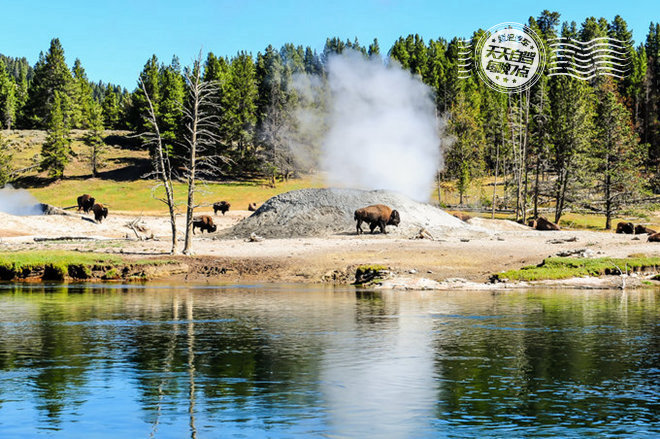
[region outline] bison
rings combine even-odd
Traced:
[[[212,233],[216,231],[218,227],[214,223],[212,217],[205,215],[201,216],[193,219],[193,224],[192,226],[193,234],[195,234],[195,229],[198,228],[203,232]]]
[[[457,218],[464,222],[466,222],[472,218],[471,216],[461,212],[456,212],[452,214],[452,215]]]
[[[648,236],[648,241],[651,242],[660,242],[660,233],[655,233]]]
[[[94,214],[95,220],[97,223],[101,223],[104,218],[107,218],[108,214],[108,208],[103,205],[104,204],[99,203],[95,203],[93,207],[92,206],[92,210]]]
[[[543,217],[538,217],[536,221],[536,230],[547,231],[555,231],[560,230],[560,227],[556,224],[550,221]]]
[[[645,226],[640,224],[640,225],[635,226],[634,230],[635,234],[644,234],[651,235],[656,233],[656,231]]]
[[[633,223],[629,222],[619,222],[616,229],[616,233],[621,234],[621,233],[626,234],[634,234],[635,230]]]
[[[248,207],[248,211],[252,211],[252,212],[257,210],[257,206],[256,203],[250,203]]]
[[[364,222],[369,223],[371,233],[373,234],[376,227],[380,227],[381,233],[386,234],[385,225],[391,225],[398,226],[400,222],[400,216],[397,210],[394,210],[387,206],[379,204],[357,209],[354,214],[354,218],[357,222],[356,228],[358,235],[362,233],[361,223]]]
[[[227,211],[229,211],[231,204],[225,201],[221,201],[213,204],[213,206],[214,214],[218,215],[217,214],[218,211],[222,212],[223,216]]]
[[[78,211],[84,211],[85,213],[89,213],[89,212],[93,207],[95,203],[95,198],[91,197],[89,194],[85,194],[80,196],[77,198],[78,207]]]

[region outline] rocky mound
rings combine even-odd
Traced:
[[[449,235],[464,234],[477,231],[476,227],[467,224],[440,209],[430,205],[413,201],[405,196],[397,193],[383,190],[367,191],[351,189],[306,189],[288,192],[271,198],[250,216],[231,228],[221,233],[220,236],[228,238],[234,237],[241,238],[249,237],[251,233],[270,238],[310,237],[337,234],[355,234],[356,226],[354,211],[361,207],[374,204],[385,204],[399,211],[402,219],[399,227],[387,226],[388,234],[410,238],[419,234],[420,229],[425,229],[436,239]],[[363,230],[369,232],[369,225],[363,225]]]

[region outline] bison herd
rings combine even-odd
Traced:
[[[354,219],[356,223],[357,236],[363,233],[362,224],[367,222],[372,235],[378,227],[382,234],[386,234],[386,225],[398,226],[401,221],[399,211],[382,204],[377,204],[357,209],[354,213]],[[83,194],[77,198],[78,211],[88,213],[92,210],[96,222],[101,223],[108,215],[108,208],[102,204],[96,202],[95,198],[88,194]],[[660,233],[641,224],[635,225],[631,222],[618,222],[616,229],[616,234],[633,234],[637,235],[646,234],[649,242],[660,242]],[[210,215],[202,215],[193,219],[193,234],[197,228],[202,232],[213,233],[218,229]],[[539,217],[528,221],[528,226],[537,230],[560,230],[559,226],[543,217]],[[231,204],[226,201],[220,201],[212,204],[215,216],[220,212],[224,215],[230,210]],[[257,210],[256,202],[248,204],[248,210],[253,212]],[[470,216],[463,217],[453,214],[464,221]]]
[[[101,223],[104,218],[107,218],[108,214],[108,208],[100,203],[96,203],[96,199],[88,194],[83,194],[77,198],[78,211],[82,211],[85,213],[89,213],[90,209],[94,214],[95,220],[97,223]]]
[[[632,222],[619,222],[616,229],[616,233],[621,234],[633,234],[637,235],[644,234],[648,235],[648,242],[660,242],[660,233],[659,233],[652,229],[640,224],[635,226]]]

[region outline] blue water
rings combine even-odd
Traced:
[[[535,437],[660,437],[660,294],[653,292],[524,291],[493,294],[489,292],[369,292],[308,286],[242,286],[193,288],[185,286],[82,286],[0,285],[0,438],[169,438],[336,437],[340,438]]]

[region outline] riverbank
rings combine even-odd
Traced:
[[[426,279],[440,283],[454,278],[477,284],[486,284],[494,274],[542,263],[546,258],[557,255],[586,255],[601,258],[626,258],[630,256],[660,256],[660,244],[646,242],[646,236],[622,235],[602,232],[565,230],[556,232],[540,232],[506,221],[479,220],[478,232],[453,237],[450,233],[430,239],[414,239],[420,236],[367,234],[356,236],[353,231],[321,237],[252,240],[238,239],[217,239],[218,235],[196,234],[193,243],[194,256],[169,255],[171,244],[169,236],[170,225],[167,217],[112,214],[101,224],[94,223],[89,216],[74,214],[67,215],[14,216],[0,213],[0,252],[7,254],[21,252],[66,251],[83,258],[90,254],[107,257],[120,257],[122,266],[140,266],[137,261],[147,262],[168,260],[168,264],[156,264],[160,269],[136,271],[145,275],[129,276],[134,279],[184,281],[201,283],[297,282],[312,283],[320,282],[353,283],[356,267],[366,264],[382,264],[399,278]],[[231,211],[224,215],[213,216],[220,232],[227,229],[251,213],[246,211]],[[179,230],[183,230],[183,218],[179,218]],[[179,236],[179,249],[184,244]]]

